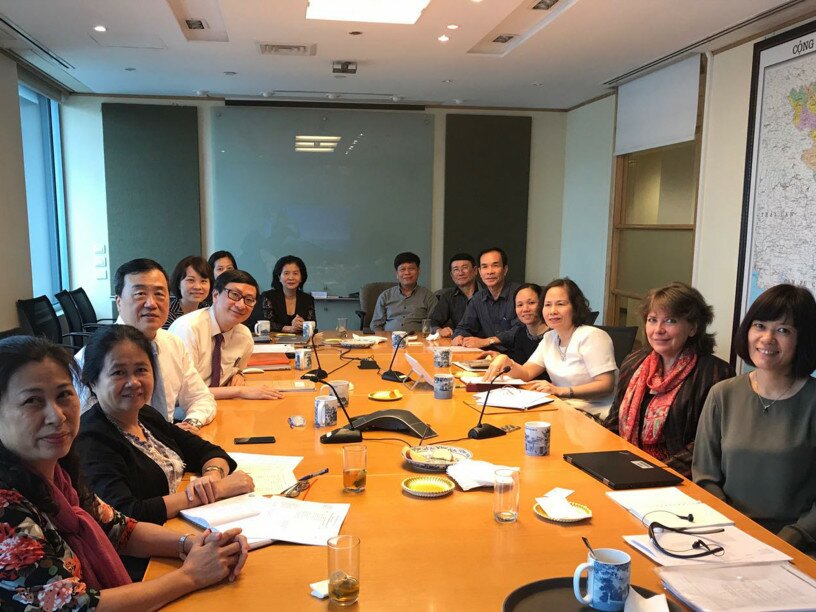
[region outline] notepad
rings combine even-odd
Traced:
[[[610,498],[628,511],[647,526],[655,521],[672,528],[733,525],[734,521],[702,502],[691,497],[676,487],[666,487],[647,490],[612,491],[606,493]],[[691,522],[675,515],[694,517]]]
[[[525,390],[523,389],[503,387],[491,390],[487,403],[487,406],[520,410],[526,410],[541,405],[553,402],[554,398],[548,394],[540,392]],[[474,394],[474,398],[478,404],[482,405],[488,392],[484,391],[479,393]]]
[[[199,507],[180,511],[182,517],[199,526],[221,532],[237,527],[242,529],[242,534],[246,537],[251,550],[270,544],[277,540],[310,545],[325,545],[328,539],[338,534],[349,509],[350,504],[312,502],[282,497],[267,498],[254,493],[250,493]]]
[[[255,487],[254,491],[256,495],[268,495],[279,494],[297,482],[293,471],[301,461],[303,457],[295,456],[267,455],[251,453],[232,452],[228,453],[237,464],[237,468],[247,473],[253,480]]]

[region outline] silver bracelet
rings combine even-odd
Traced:
[[[212,465],[214,466],[209,466],[205,468],[202,472],[202,476],[208,472],[211,471],[218,471],[220,474],[221,478],[225,478],[225,471],[220,466]]]
[[[178,554],[179,558],[183,561],[186,559],[187,555],[185,551],[185,545],[188,538],[194,534],[185,534],[180,536],[178,542]]]

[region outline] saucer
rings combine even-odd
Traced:
[[[455,488],[454,483],[447,478],[436,476],[416,476],[405,479],[402,483],[402,489],[407,493],[414,496],[424,498],[432,498],[441,497],[450,494]]]
[[[538,503],[534,504],[533,509],[534,513],[541,518],[548,521],[562,523],[575,523],[584,521],[592,517],[592,512],[590,508],[582,504],[575,502],[569,502],[572,507],[585,514],[586,515],[579,518],[559,519],[550,517]]]
[[[382,401],[384,402],[397,401],[403,398],[403,396],[399,390],[391,390],[389,391],[378,391],[368,394],[368,398],[374,401]]]

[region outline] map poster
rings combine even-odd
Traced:
[[[756,44],[754,50],[738,274],[735,306],[734,333],[751,303],[765,290],[783,282],[806,287],[816,294],[816,22],[811,22]],[[738,372],[743,369],[732,348],[732,363],[737,363]]]

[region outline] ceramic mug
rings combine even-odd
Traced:
[[[525,454],[529,456],[544,456],[549,455],[550,449],[550,436],[551,430],[550,423],[541,421],[531,421],[525,423],[524,430],[524,434]]]
[[[444,373],[438,373],[434,375],[434,398],[443,400],[452,398],[455,378],[452,374]]]
[[[433,349],[434,357],[434,368],[445,368],[451,366],[451,349],[448,347],[442,347]]]
[[[266,320],[260,320],[255,323],[254,328],[254,334],[257,336],[269,335],[271,330],[271,326],[270,321]]]
[[[343,380],[333,380],[328,382],[336,389],[337,395],[342,401],[346,409],[349,405],[350,397],[350,382]],[[334,395],[334,393],[330,387],[324,384],[320,389],[320,395]]]
[[[322,427],[335,426],[337,423],[337,413],[339,405],[337,398],[333,395],[318,395],[314,401],[314,421],[315,427]]]
[[[316,326],[316,321],[304,321],[302,328],[302,335],[305,340],[309,340],[315,332]]]
[[[398,330],[391,332],[391,338],[392,348],[404,347],[407,343],[402,340],[409,335],[408,332]]]
[[[302,348],[295,351],[295,368],[298,370],[308,370],[312,368],[312,349],[306,348]]]
[[[604,548],[595,550],[595,555],[588,553],[588,562],[580,564],[576,569],[573,580],[574,594],[579,602],[602,612],[617,612],[623,610],[630,586],[630,568],[631,560],[629,555],[621,550]],[[580,589],[580,576],[587,569],[587,594],[583,595]]]

